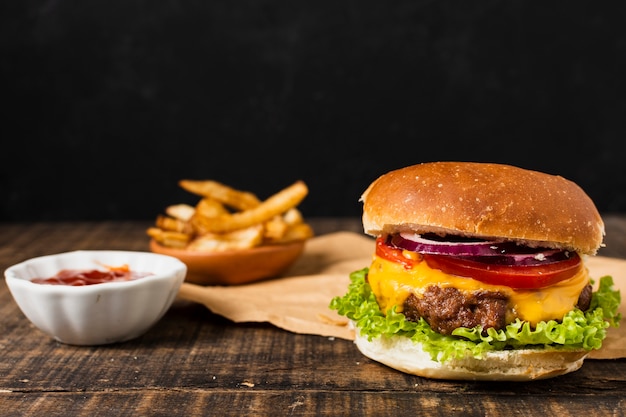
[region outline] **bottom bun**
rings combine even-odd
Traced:
[[[401,336],[387,337],[383,336],[370,340],[365,336],[360,335],[357,329],[355,343],[362,354],[371,359],[403,372],[419,376],[437,379],[458,380],[509,381],[524,381],[551,378],[578,370],[589,352],[582,350],[569,351],[524,349],[487,352],[480,358],[468,357],[461,359],[454,359],[444,363],[433,361],[428,353],[423,350],[421,345]]]

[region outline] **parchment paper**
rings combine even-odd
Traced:
[[[353,340],[354,332],[349,328],[347,319],[328,308],[331,298],[346,293],[350,272],[370,265],[374,248],[374,240],[366,236],[350,232],[339,232],[313,238],[309,241],[302,256],[283,277],[240,286],[202,286],[184,282],[179,293],[179,298],[203,304],[213,312],[236,322],[268,322],[287,331]],[[612,275],[617,289],[626,295],[626,260],[597,256],[588,258],[586,262],[592,276],[595,280],[605,275]],[[626,324],[616,328],[610,328],[601,350],[591,352],[589,359],[612,359],[626,357]],[[619,309],[626,321],[626,304],[622,303]]]

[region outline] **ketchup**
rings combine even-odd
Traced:
[[[151,275],[151,273],[146,273],[131,271],[126,264],[125,266],[109,268],[107,271],[98,270],[94,269],[90,270],[64,269],[60,271],[52,277],[46,278],[35,278],[30,281],[34,283],[56,285],[62,285],[79,286],[99,284],[110,282],[127,281]]]

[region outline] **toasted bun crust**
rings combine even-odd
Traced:
[[[481,358],[468,357],[461,360],[453,360],[443,363],[433,361],[428,353],[424,352],[421,345],[415,343],[408,338],[400,336],[389,337],[381,337],[369,340],[357,331],[355,341],[358,348],[364,356],[406,373],[435,379],[458,380],[519,381],[524,381],[551,378],[578,370],[589,352],[583,350],[575,351],[540,350],[524,349],[488,352]]]
[[[512,240],[530,246],[568,249],[584,254],[594,255],[602,244],[604,233],[604,224],[592,200],[578,185],[562,177],[501,164],[466,162],[432,162],[410,166],[387,173],[375,180],[362,195],[361,200],[364,204],[362,221],[365,233],[373,236],[404,231],[423,233],[432,232],[490,239]]]

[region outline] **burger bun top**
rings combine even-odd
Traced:
[[[401,232],[432,233],[498,240],[510,240],[527,246],[564,249],[592,255],[601,247],[604,234],[604,223],[592,200],[577,184],[562,177],[502,164],[470,162],[428,162],[391,171],[377,178],[362,194],[363,210],[362,220],[365,233],[373,236]]]

